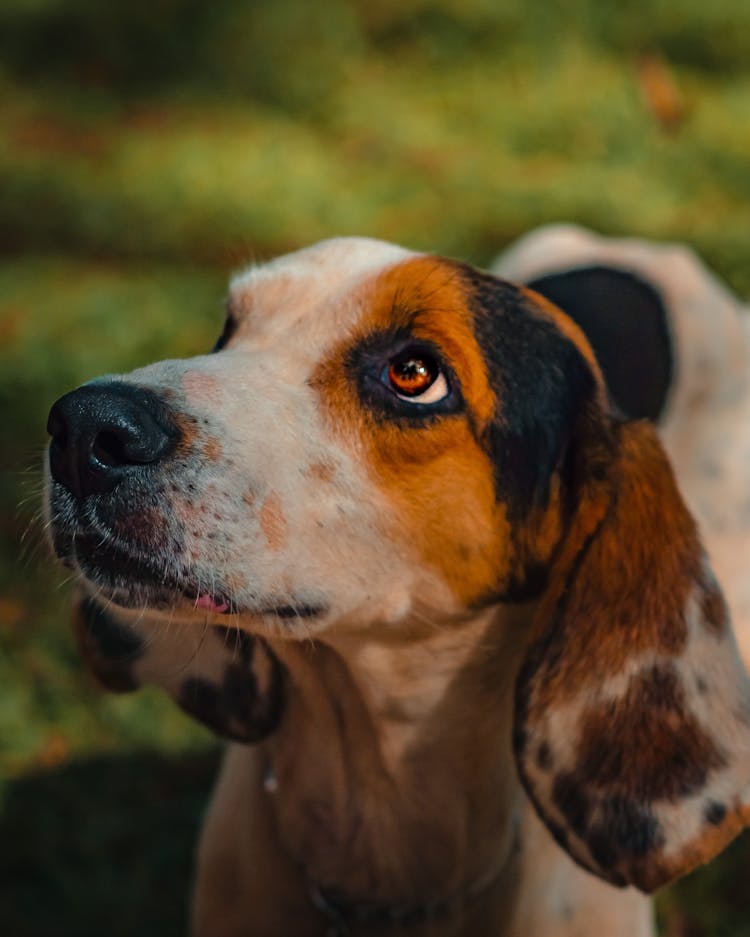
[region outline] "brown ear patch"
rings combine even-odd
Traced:
[[[673,474],[652,428],[646,422],[624,426],[617,432],[618,462],[604,479],[589,479],[581,491],[581,500],[538,617],[549,622],[544,635],[529,651],[525,664],[525,683],[537,667],[535,691],[528,715],[533,720],[536,710],[577,695],[595,673],[597,679],[620,674],[635,655],[647,652],[674,655],[684,649],[688,635],[684,609],[695,577],[700,576],[702,551],[694,523],[682,504],[678,512],[672,503],[677,495]],[[616,524],[617,536],[606,535]]]
[[[709,771],[724,767],[726,761],[714,742],[691,713],[676,669],[671,663],[653,665],[633,675],[623,696],[584,711],[581,717],[581,735],[575,759],[582,775],[596,789],[605,789],[615,794],[635,790],[647,801],[687,797],[704,787]],[[608,743],[613,735],[619,744],[614,748]]]
[[[750,817],[750,732],[742,717],[750,700],[750,685],[737,655],[722,597],[653,429],[646,424],[623,424],[618,432],[616,458],[603,478],[585,481],[580,504],[540,610],[533,637],[517,679],[514,745],[520,775],[533,803],[557,840],[579,863],[613,884],[633,884],[649,892],[708,860],[739,833]]]

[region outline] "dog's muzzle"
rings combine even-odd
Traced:
[[[62,397],[51,407],[47,427],[50,436],[49,461],[52,478],[79,499],[111,491],[125,479],[162,460],[174,450],[181,436],[163,401],[151,390],[115,381],[86,384]]]

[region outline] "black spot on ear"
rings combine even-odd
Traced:
[[[537,765],[539,769],[545,772],[549,772],[554,767],[554,760],[551,749],[548,743],[544,740],[539,746],[536,757]]]
[[[223,643],[228,650],[234,652],[243,663],[248,665],[252,662],[254,649],[254,639],[251,635],[237,627],[232,628],[225,626],[213,626],[213,630],[215,634]]]
[[[555,779],[552,796],[555,804],[567,821],[575,833],[584,839],[587,828],[591,811],[590,801],[585,794],[582,784],[573,774],[562,774]]]
[[[726,815],[726,808],[724,804],[716,801],[710,801],[705,805],[704,812],[704,816],[707,822],[712,825],[717,826],[721,825]]]
[[[266,737],[275,730],[282,716],[284,704],[284,671],[275,656],[264,644],[268,664],[267,677],[262,688],[253,669],[246,662],[237,662],[227,665],[221,685],[199,677],[192,677],[185,680],[178,698],[178,703],[182,709],[222,737],[245,743],[254,743]],[[250,642],[254,645],[254,639],[247,635]]]
[[[595,394],[595,380],[589,365],[576,347],[553,322],[543,316],[517,287],[490,275],[458,264],[466,283],[478,342],[484,355],[490,380],[497,397],[498,408],[482,442],[493,463],[498,498],[507,504],[510,520],[522,519],[532,507],[547,505],[552,474],[562,466],[577,416]]]
[[[619,854],[636,857],[644,855],[664,843],[658,822],[651,812],[630,799],[623,797],[614,797],[604,801],[601,808],[602,814],[596,829],[591,830],[591,836],[595,838],[599,835],[606,833]]]
[[[135,632],[108,613],[90,597],[86,597],[81,601],[80,610],[88,636],[94,641],[97,651],[101,657],[113,662],[132,662],[141,657],[144,652],[143,642]]]
[[[646,418],[656,422],[664,409],[673,374],[673,357],[667,310],[660,295],[652,285],[628,271],[604,266],[591,266],[551,274],[529,281],[528,286],[541,294],[567,313],[580,327],[590,342],[602,370],[611,395],[618,408],[630,418]]]
[[[256,741],[270,734],[277,725],[280,718],[282,706],[281,681],[280,675],[277,670],[272,677],[266,692],[261,692],[253,673],[246,668],[233,664],[226,668],[223,688],[226,707],[231,719],[244,727],[243,734],[246,741]]]
[[[183,682],[178,702],[183,710],[211,729],[221,735],[226,735],[228,730],[226,715],[223,710],[220,686],[202,678],[190,677]]]
[[[600,867],[608,872],[615,866],[618,858],[618,852],[613,842],[609,831],[601,827],[597,827],[596,829],[592,830],[586,840],[587,845],[592,856],[595,861]]]

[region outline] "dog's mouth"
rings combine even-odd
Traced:
[[[214,568],[208,573],[194,569],[183,561],[180,541],[167,535],[165,517],[160,524],[155,523],[156,509],[151,508],[150,520],[154,522],[143,526],[142,515],[129,526],[115,516],[105,523],[92,505],[83,510],[65,496],[53,490],[51,502],[53,548],[59,559],[83,578],[90,590],[123,609],[219,615],[239,614],[264,619],[267,624],[293,624],[297,621],[322,618],[328,611],[327,605],[304,596],[273,596],[257,595],[238,597]],[[124,533],[125,526],[133,527],[129,534]]]
[[[102,544],[101,540],[89,534],[82,534],[72,539],[71,552],[64,558],[84,576],[87,581],[112,602],[126,608],[140,608],[147,607],[156,609],[173,608],[179,606],[216,614],[230,614],[239,610],[230,593],[220,585],[208,590],[189,570],[183,569],[175,562],[158,563],[154,558],[141,555],[137,552],[112,543]]]
[[[155,504],[144,505],[137,515],[112,509],[107,519],[103,518],[94,503],[78,504],[57,486],[53,485],[50,494],[50,529],[53,549],[62,562],[85,580],[90,588],[122,608],[173,609],[179,607],[217,614],[227,614],[237,610],[229,589],[213,575],[210,589],[205,584],[206,578],[186,565],[180,555],[184,552],[180,541],[169,533],[170,526]]]
[[[308,593],[280,595],[251,589],[240,596],[224,580],[213,564],[201,569],[186,561],[180,528],[173,523],[156,497],[148,498],[135,514],[126,502],[118,505],[76,502],[66,491],[53,484],[49,499],[50,529],[54,551],[62,562],[83,578],[89,589],[121,608],[142,611],[146,609],[170,613],[212,615],[241,615],[263,620],[263,625],[285,631],[297,622],[323,618],[329,611],[327,603]]]

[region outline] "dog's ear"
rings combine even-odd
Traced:
[[[145,685],[158,685],[188,714],[222,737],[246,743],[257,742],[274,731],[283,714],[285,676],[283,667],[264,641],[237,628],[191,626],[152,620],[140,613],[134,615],[103,604],[80,588],[74,596],[73,627],[81,655],[99,684],[111,692],[128,692]]]
[[[520,775],[531,800],[558,842],[583,866],[612,883],[651,891],[712,858],[750,822],[750,683],[738,657],[725,603],[653,428],[645,422],[615,424],[602,414],[584,430],[589,434],[606,431],[606,445],[591,438],[575,443],[579,453],[577,501],[543,598],[517,682],[514,745]],[[585,467],[592,451],[594,468]]]

